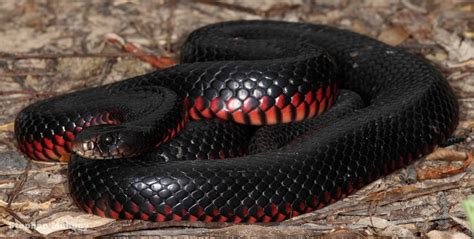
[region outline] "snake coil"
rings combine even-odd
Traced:
[[[61,160],[73,149],[79,137],[93,139],[77,146],[107,153],[104,157],[121,158],[124,154],[132,157],[110,160],[92,160],[74,154],[69,162],[68,175],[70,194],[79,207],[90,213],[113,218],[159,221],[175,220],[236,222],[259,222],[280,221],[318,209],[340,199],[366,184],[401,167],[430,152],[454,131],[458,120],[458,104],[447,82],[434,67],[421,58],[356,33],[320,25],[266,21],[233,21],[206,26],[191,33],[182,51],[183,64],[109,85],[69,94],[34,104],[20,113],[16,122],[16,133],[21,150],[31,157],[42,160],[54,159]],[[350,89],[360,95],[366,106],[327,124],[316,133],[306,132],[304,138],[291,146],[241,157],[218,160],[168,161],[158,154],[150,154],[146,157],[131,144],[150,147],[149,137],[164,142],[181,131],[189,115],[192,119],[215,118],[249,124],[259,125],[302,120],[323,112],[333,103],[337,88]],[[80,134],[84,128],[95,126],[94,135]],[[110,137],[93,138],[96,133],[107,132]],[[224,156],[237,156],[236,152],[221,151]],[[94,102],[81,105],[77,103],[94,97]],[[110,142],[122,145],[114,148],[106,147]],[[188,111],[171,110],[186,105]],[[124,108],[128,109],[127,114],[120,113]]]

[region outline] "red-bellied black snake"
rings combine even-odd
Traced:
[[[182,64],[105,86],[75,92],[36,103],[21,111],[16,120],[16,135],[21,150],[36,160],[57,160],[75,150],[68,167],[69,191],[76,204],[87,212],[106,217],[158,221],[174,220],[240,222],[260,222],[279,221],[318,209],[341,198],[377,178],[395,170],[430,152],[453,132],[458,122],[458,106],[456,98],[444,77],[426,60],[359,34],[322,25],[265,21],[235,21],[206,26],[191,33],[182,49]],[[239,124],[262,125],[299,121],[306,122],[331,106],[338,88],[348,89],[359,94],[366,106],[325,122],[316,132],[305,127],[287,146],[238,157],[249,152],[248,148],[237,145],[250,132],[259,131],[258,127],[246,128]],[[172,140],[185,126],[188,119],[215,119],[194,127],[177,142]],[[223,160],[181,160],[190,158],[227,158]],[[243,132],[234,142],[228,132]],[[294,131],[276,130],[284,136]],[[212,131],[223,126],[223,134]],[[202,131],[211,124],[211,133]],[[88,158],[115,158],[108,161]],[[222,119],[240,124],[221,123]],[[293,122],[289,127],[299,127]]]

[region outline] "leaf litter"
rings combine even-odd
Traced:
[[[448,150],[468,155],[473,151],[474,93],[473,82],[474,40],[474,2],[461,0],[434,1],[412,0],[369,1],[325,0],[312,1],[294,0],[290,1],[248,0],[209,1],[205,0],[183,1],[164,1],[114,0],[103,2],[29,1],[0,1],[0,72],[0,142],[0,157],[4,162],[4,167],[0,168],[0,236],[64,236],[81,235],[98,236],[110,234],[128,236],[240,236],[315,236],[364,238],[371,235],[384,236],[425,236],[429,238],[463,238],[473,236],[460,202],[472,194],[474,182],[471,164],[425,160],[376,181],[349,197],[323,209],[291,219],[277,225],[236,225],[176,222],[159,224],[155,223],[111,220],[85,214],[77,209],[67,194],[66,165],[58,163],[28,163],[15,147],[11,122],[21,108],[37,100],[83,88],[113,82],[150,71],[154,68],[147,62],[165,54],[167,62],[178,59],[179,47],[189,32],[204,24],[235,19],[261,19],[265,18],[328,24],[360,32],[427,58],[440,68],[453,86],[461,104],[461,122],[456,134],[466,137],[466,141],[450,146]],[[124,39],[121,49],[106,40],[112,34]],[[431,171],[431,179],[421,180],[416,176]],[[142,60],[129,46],[137,47]],[[440,158],[447,158],[458,153],[448,153]]]

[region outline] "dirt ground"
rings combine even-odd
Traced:
[[[325,235],[332,238],[363,238],[371,235],[440,238],[471,238],[474,234],[469,228],[461,202],[474,193],[474,175],[469,160],[463,161],[473,150],[474,104],[474,2],[467,0],[358,0],[296,0],[292,1],[248,0],[211,1],[207,0],[182,1],[108,0],[102,1],[6,0],[0,2],[0,109],[0,196],[0,236],[60,236],[83,235],[91,236],[112,235],[129,236],[138,235],[188,238],[196,236],[217,237],[222,236],[287,237]],[[452,160],[446,163],[426,159],[369,185],[355,194],[328,207],[278,224],[264,225],[239,225],[195,223],[155,223],[116,221],[85,214],[76,208],[68,196],[65,174],[67,166],[59,163],[39,163],[28,161],[16,148],[11,123],[22,108],[38,100],[67,92],[120,80],[154,70],[150,64],[111,43],[111,39],[121,39],[139,46],[149,55],[165,55],[178,60],[181,44],[189,32],[203,25],[232,19],[279,19],[332,25],[362,33],[429,59],[440,69],[453,87],[461,105],[461,120],[457,134],[468,139],[430,157]],[[436,179],[420,179],[427,175],[435,175]]]

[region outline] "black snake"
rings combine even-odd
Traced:
[[[182,49],[182,64],[105,86],[75,92],[36,103],[21,111],[16,120],[16,134],[21,150],[36,160],[67,160],[72,150],[76,152],[69,162],[68,177],[71,196],[79,206],[87,212],[106,217],[158,221],[174,220],[240,222],[260,222],[279,221],[318,209],[341,198],[377,178],[395,170],[430,152],[454,131],[458,120],[458,103],[446,80],[430,63],[400,49],[352,32],[321,25],[267,21],[233,21],[206,26],[191,33]],[[249,147],[238,146],[245,139],[257,129],[245,127],[239,124],[263,125],[289,122],[302,121],[284,126],[273,126],[280,139],[297,130],[290,145],[263,150],[257,149],[252,155],[240,156],[255,148],[252,142]],[[360,95],[365,106],[324,122],[323,126],[314,126],[310,118],[323,112],[333,103],[339,88],[349,89]],[[195,125],[174,140],[169,140],[181,131],[189,119],[216,119],[202,125]],[[181,160],[191,158],[231,158],[223,160]],[[114,158],[114,160],[93,160],[88,158]],[[228,119],[241,124],[221,123]],[[152,150],[156,145],[169,148]],[[211,130],[204,132],[208,124]]]

